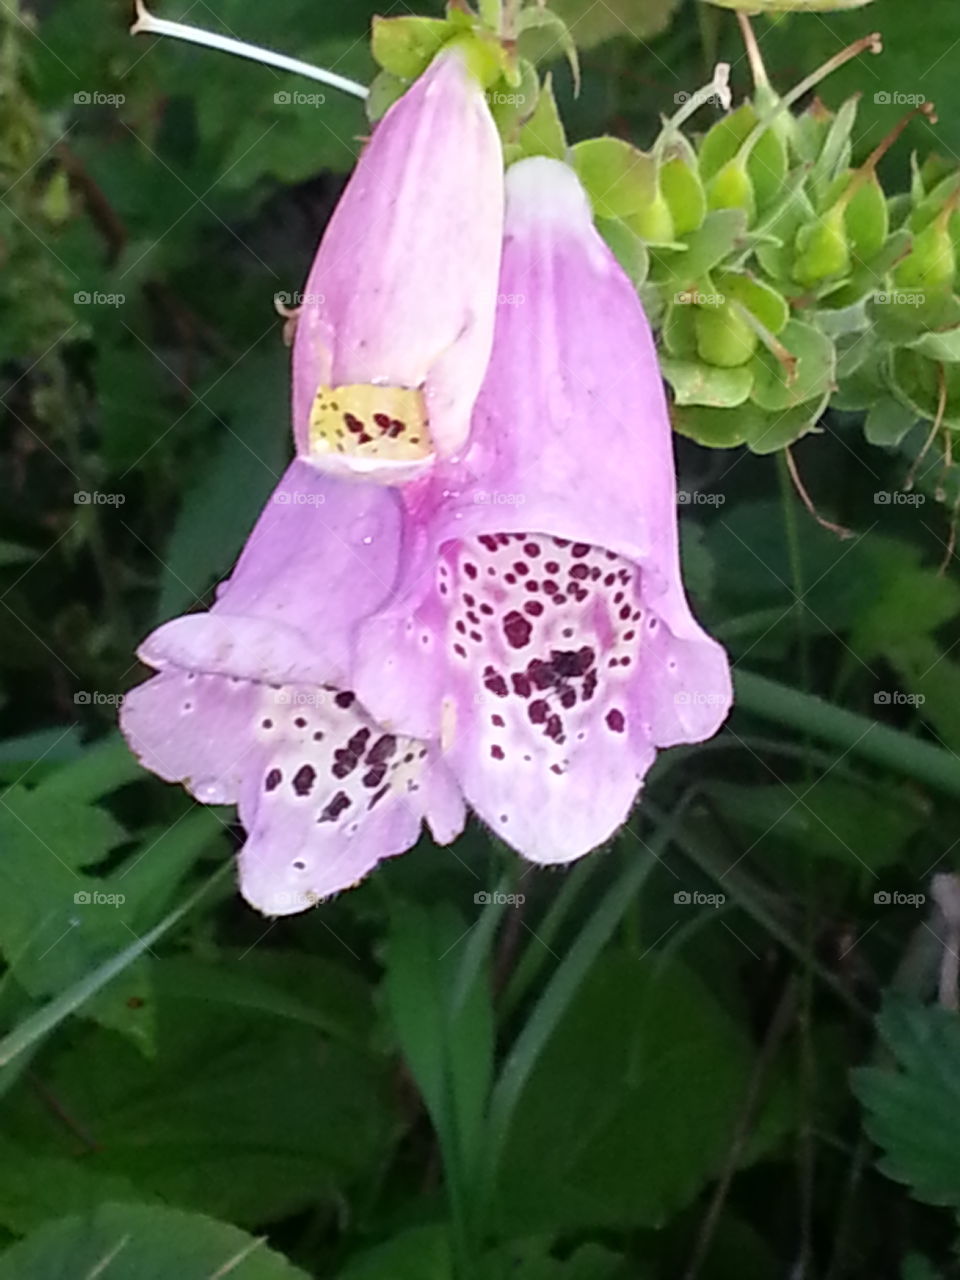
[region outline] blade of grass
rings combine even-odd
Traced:
[[[156,926],[28,1017],[0,1040],[0,1068],[4,1067],[19,1055],[29,1050],[156,943],[189,913],[214,885],[232,870],[232,864],[225,863],[178,906],[166,915]]]
[[[525,1085],[543,1049],[590,969],[668,844],[673,838],[692,795],[692,790],[679,801],[672,815],[660,819],[658,827],[646,845],[648,856],[631,863],[604,895],[552,976],[508,1054],[492,1091],[487,1131],[484,1178],[482,1184],[485,1209],[490,1209],[494,1180],[515,1110]]]

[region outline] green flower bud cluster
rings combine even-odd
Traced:
[[[725,69],[681,107],[646,152],[619,136],[592,138],[569,146],[548,76],[537,70],[562,48],[577,80],[576,48],[560,17],[536,5],[518,10],[509,40],[481,3],[479,16],[451,6],[445,19],[410,17],[375,20],[373,52],[381,67],[368,108],[377,117],[447,42],[462,43],[488,94],[509,164],[522,156],[542,154],[565,160],[575,168],[592,202],[597,227],[637,287],[652,323],[659,331],[662,370],[672,392],[675,429],[705,445],[774,452],[815,429],[827,406],[867,410],[866,433],[874,443],[896,444],[920,418],[960,427],[960,300],[955,292],[960,228],[960,170],[935,157],[914,166],[910,192],[888,198],[877,175],[878,162],[906,125],[907,116],[859,167],[852,163],[857,98],[831,112],[816,98],[799,114],[794,105],[834,68],[865,51],[880,52],[879,37],[867,35],[781,98],[770,87],[753,49],[756,92],[699,135],[687,131],[687,122],[706,102],[729,101]]]

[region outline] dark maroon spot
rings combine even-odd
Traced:
[[[534,659],[528,664],[527,674],[535,687],[542,690],[551,687],[554,682],[552,667],[547,663],[539,659]]]
[[[493,759],[502,760],[505,758],[503,748],[495,744],[491,746],[490,753]]]
[[[555,546],[563,548],[569,545],[569,540],[556,537],[553,540]]]
[[[629,619],[631,614],[631,607],[628,603],[622,606],[619,612],[619,616],[620,620],[625,621]]]
[[[625,632],[623,638],[626,641],[632,641],[635,637],[635,631],[631,629]]]
[[[391,421],[389,415],[381,412],[375,413],[373,419],[376,425],[383,429],[389,428]]]
[[[455,644],[453,647],[456,654],[464,659],[467,656],[465,648],[459,644]]]
[[[524,544],[523,551],[529,557],[535,558],[540,555],[540,549],[539,545],[533,542],[528,542]]]
[[[554,714],[548,717],[544,730],[545,736],[558,743],[560,743],[565,739],[562,731],[562,722],[559,715]]]
[[[559,590],[558,585],[555,581],[548,579],[542,583],[544,592],[549,595],[553,595]]]
[[[556,764],[552,764],[550,767],[552,772],[558,775],[562,775],[564,771],[560,765]]]
[[[544,699],[536,699],[528,706],[528,716],[532,724],[541,724],[546,722],[549,709],[548,702]]]
[[[273,727],[273,721],[268,718],[262,721],[262,728],[269,730]]]
[[[470,639],[476,643],[481,643],[483,639],[482,634],[478,631],[470,631]]]
[[[368,765],[379,765],[384,763],[396,752],[396,738],[392,735],[386,734],[377,739],[367,754],[366,761]]]
[[[509,572],[504,575],[504,579],[507,584],[512,585],[516,585],[518,580],[515,574]]]
[[[466,634],[466,624],[461,620],[457,620],[455,627],[456,630],[459,634],[464,635]]]
[[[607,714],[605,718],[607,725],[612,731],[620,733],[624,731],[625,727],[625,720],[622,712],[616,708],[612,708]]]
[[[312,736],[314,741],[322,741],[324,736],[323,732],[317,729]]]
[[[491,535],[480,535],[479,540],[483,547],[491,552],[496,552],[498,548],[498,544],[496,538]]]
[[[518,561],[513,564],[513,568],[516,574],[520,576],[526,576],[529,572],[529,568],[524,561]]]
[[[347,749],[354,754],[358,756],[362,755],[365,749],[371,735],[371,730],[368,728],[361,728],[348,740]]]
[[[367,807],[369,812],[389,791],[389,785],[385,785],[371,797]]]
[[[475,626],[479,626],[479,619],[477,614],[473,610],[469,610],[467,614],[468,620]]]
[[[488,603],[483,603],[479,606],[481,614],[485,616],[493,616],[494,610]]]
[[[529,697],[532,691],[531,682],[525,674],[521,673],[515,673],[511,675],[511,680],[514,691],[518,696],[525,698]]]
[[[476,566],[471,563],[466,563],[464,566],[464,571],[467,577],[471,579],[476,579],[478,571]]]
[[[476,602],[475,598],[472,594],[468,593],[464,593],[463,598],[465,604],[469,607],[475,606]]]
[[[587,555],[590,550],[590,546],[588,544],[578,543],[571,548],[571,555],[576,558],[581,558]]]
[[[615,584],[616,578],[616,574],[610,573],[605,576],[604,581],[604,585],[609,587]]]
[[[379,787],[386,773],[387,768],[386,764],[380,764],[369,770],[363,777],[362,780],[363,785],[368,788],[374,788]]]
[[[364,428],[363,422],[352,413],[347,412],[343,416],[343,420],[347,428],[351,433],[356,434],[363,432]]]
[[[567,596],[562,593],[559,593],[553,596],[553,603],[556,605],[561,606],[567,602]]]
[[[505,722],[502,716],[498,714],[493,714],[491,717],[491,723],[496,727],[502,728],[505,727]]]
[[[589,566],[582,564],[577,564],[572,567],[570,571],[570,576],[578,581],[582,581],[588,578],[590,573]]]
[[[614,605],[620,605],[624,598],[624,595],[623,591],[619,591],[613,596],[613,601]]]
[[[282,780],[282,772],[277,768],[272,768],[268,773],[265,780],[265,789],[268,793],[274,791],[280,784]]]
[[[543,605],[536,601],[529,601],[524,604],[523,608],[525,613],[532,617],[537,617],[543,614]]]
[[[484,672],[483,680],[485,688],[500,698],[507,696],[509,691],[504,677],[489,665]]]
[[[519,611],[513,610],[503,620],[503,630],[508,643],[513,648],[521,648],[530,642],[532,628],[530,623]]]
[[[556,675],[563,678],[570,678],[582,676],[587,672],[593,663],[595,657],[594,650],[588,646],[583,646],[579,650],[559,651],[554,649],[551,653],[551,664]]]
[[[582,701],[589,701],[593,696],[596,690],[598,683],[598,676],[595,670],[590,670],[584,678],[581,694]]]
[[[307,726],[307,720],[303,717],[297,717],[294,722],[296,727],[302,729]]]
[[[390,426],[387,432],[388,438],[396,439],[406,428],[406,424],[402,421],[398,419],[392,419]],[[416,437],[412,442],[416,443]]]
[[[359,763],[359,759],[353,752],[341,748],[334,751],[334,762],[331,768],[332,776],[338,779],[343,779],[353,772]]]
[[[554,560],[550,560],[545,563],[544,568],[546,572],[553,574],[560,573],[560,564]]]
[[[355,696],[352,692],[344,691],[337,694],[334,700],[337,706],[343,709],[349,708],[355,700]]]
[[[318,819],[318,823],[334,821],[352,804],[345,792],[339,790],[323,809]]]
[[[316,770],[309,764],[304,764],[299,768],[292,781],[293,789],[297,796],[307,796],[312,789],[316,776]]]
[[[571,688],[566,688],[560,694],[560,700],[561,706],[565,709],[570,709],[576,704],[577,698],[575,690]]]

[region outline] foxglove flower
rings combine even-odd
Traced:
[[[308,279],[294,337],[293,414],[298,452],[323,469],[401,483],[462,448],[491,347],[502,231],[503,182],[501,144],[480,85],[459,48],[448,47],[378,124],[327,226]]]
[[[390,595],[397,574],[402,516],[398,499],[390,489],[336,480],[297,460],[289,467],[260,518],[231,576],[210,611],[183,616],[163,625],[144,642],[139,656],[159,673],[126,696],[121,715],[122,730],[143,764],[166,780],[183,784],[200,802],[237,805],[248,838],[239,858],[241,891],[250,903],[270,916],[296,912],[362,878],[380,859],[403,852],[416,841],[425,816],[439,842],[452,841],[463,826],[464,810],[457,787],[440,758],[438,747],[385,729],[366,713],[349,684],[355,623]]]
[[[532,861],[549,863],[573,860],[607,839],[626,818],[658,748],[711,737],[728,713],[732,687],[726,655],[692,617],[681,582],[671,432],[651,332],[632,286],[594,228],[587,200],[573,172],[558,161],[533,157],[508,169],[505,235],[495,344],[463,463],[405,495],[412,508],[404,575],[395,599],[364,623],[355,686],[372,712],[418,738],[440,734],[443,756],[473,807],[503,839]]]

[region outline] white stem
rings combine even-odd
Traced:
[[[229,53],[297,74],[325,84],[362,99],[368,96],[368,89],[357,82],[327,70],[315,67],[300,60],[190,25],[157,18],[148,12],[142,0],[136,0],[137,19],[131,28],[131,35],[143,33],[166,36]]]

